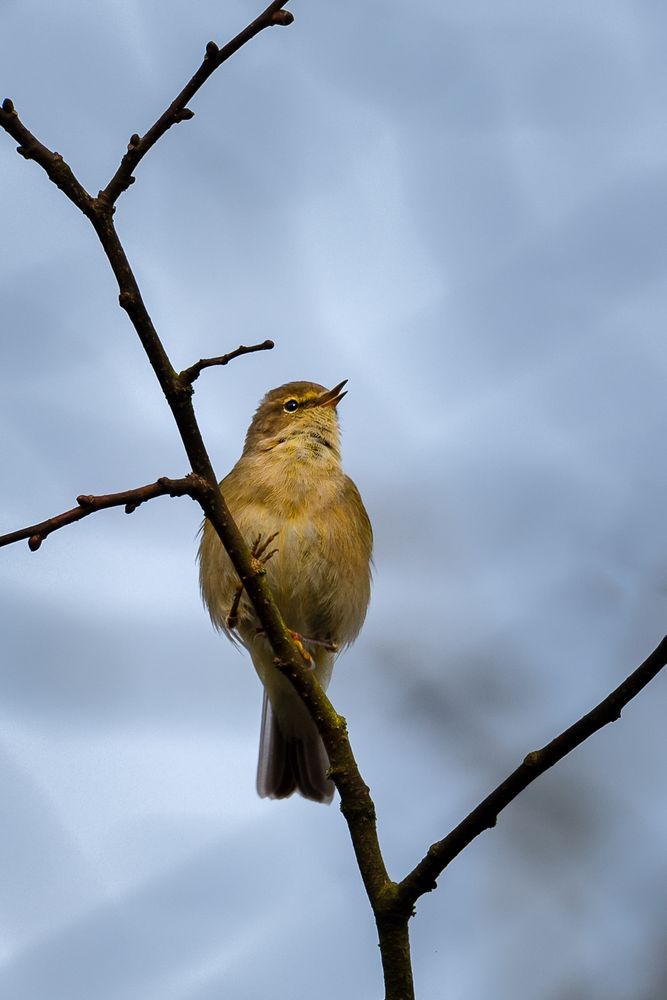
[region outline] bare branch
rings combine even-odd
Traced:
[[[191,385],[199,376],[203,369],[215,366],[225,366],[232,360],[243,355],[261,351],[273,349],[275,345],[272,340],[268,339],[263,342],[258,344],[247,346],[240,345],[237,349],[225,355],[208,359],[201,359],[196,363],[180,373],[178,377],[185,385]]]
[[[436,888],[436,879],[453,859],[483,831],[495,826],[498,814],[532,782],[604,726],[619,719],[623,708],[663,669],[667,662],[667,636],[644,662],[617,688],[593,709],[541,749],[529,753],[519,767],[492,792],[460,823],[442,840],[432,845],[423,859],[399,884],[398,889],[405,902],[412,905],[422,895]]]
[[[186,105],[214,71],[261,31],[272,26],[286,26],[292,23],[295,17],[289,12],[281,9],[287,0],[274,0],[264,11],[234,38],[221,48],[213,41],[207,44],[203,62],[176,98],[143,136],[133,135],[117,170],[105,189],[99,192],[98,198],[109,207],[113,206],[117,199],[134,181],[133,172],[138,164],[150,149],[174,124],[190,119],[195,115]]]
[[[159,478],[155,483],[110,495],[78,495],[77,500],[78,506],[44,521],[4,535],[0,536],[0,547],[8,545],[27,538],[31,551],[36,551],[47,536],[56,530],[78,521],[100,510],[124,505],[126,513],[133,513],[140,504],[156,497],[168,495],[172,497],[189,496],[196,500],[202,484],[194,474],[190,474],[180,479]]]
[[[116,172],[105,188],[94,198],[88,193],[59,153],[48,149],[21,122],[10,98],[5,98],[0,107],[0,125],[19,142],[17,151],[27,159],[33,159],[42,166],[49,177],[86,216],[92,219],[94,214],[111,212],[118,197],[134,182],[133,171],[149,150],[173,125],[194,118],[194,112],[186,105],[216,69],[265,28],[276,26],[289,26],[295,17],[281,7],[289,0],[274,0],[264,11],[221,49],[213,40],[207,44],[202,64],[171,104],[143,136],[135,133],[131,136],[125,153]]]
[[[50,179],[88,218],[92,218],[95,210],[94,200],[76,178],[71,169],[58,152],[51,151],[36,138],[20,120],[12,101],[6,97],[0,108],[0,124],[19,144],[16,151],[26,159],[35,161],[44,169]]]

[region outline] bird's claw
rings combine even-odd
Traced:
[[[301,655],[308,665],[309,669],[314,669],[315,664],[312,656],[306,649],[304,645],[304,641],[309,641],[304,639],[298,632],[288,629],[288,632],[291,637],[294,644]]]
[[[267,552],[268,547],[271,543],[278,536],[279,532],[275,532],[262,541],[261,532],[256,538],[250,550],[252,559],[256,561],[258,565],[258,569],[262,569],[265,564],[279,551],[275,548]],[[235,592],[231,608],[226,620],[226,626],[229,631],[233,631],[236,627],[238,623],[238,613],[244,586],[240,581]]]

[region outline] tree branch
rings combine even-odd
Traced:
[[[95,210],[94,200],[76,178],[68,165],[59,153],[50,150],[33,135],[20,120],[11,99],[5,98],[0,107],[0,124],[19,144],[16,151],[26,159],[35,161],[44,169],[50,180],[91,220]]]
[[[620,718],[622,710],[667,664],[667,636],[658,646],[629,677],[593,709],[541,749],[529,753],[520,766],[492,792],[460,823],[442,840],[431,845],[426,855],[398,886],[399,895],[406,904],[413,905],[420,896],[436,888],[436,879],[457,855],[485,830],[495,826],[498,814],[532,782],[604,726]]]
[[[78,521],[100,510],[124,505],[126,513],[133,513],[140,504],[159,496],[179,497],[187,495],[196,500],[201,484],[192,473],[180,479],[170,479],[163,476],[154,483],[141,487],[109,495],[80,495],[76,498],[78,506],[44,521],[4,535],[0,536],[0,548],[21,540],[28,539],[30,550],[35,552],[48,535],[61,528]]]
[[[194,114],[186,105],[216,69],[265,28],[273,26],[286,26],[292,23],[295,17],[289,12],[281,9],[285,0],[274,0],[259,16],[222,48],[212,41],[207,44],[205,56],[201,65],[179,94],[164,112],[142,137],[135,133],[131,138],[126,152],[116,172],[105,188],[97,196],[111,208],[122,193],[134,182],[133,171],[153,145],[175,124],[192,118]]]
[[[294,22],[294,15],[281,8],[290,0],[273,0],[265,10],[222,48],[212,41],[207,44],[204,61],[176,98],[143,136],[133,133],[118,168],[106,187],[94,199],[80,183],[60,154],[48,149],[21,122],[10,98],[5,98],[0,108],[0,125],[19,142],[17,151],[27,159],[33,159],[42,166],[49,177],[86,216],[91,219],[97,210],[112,211],[119,196],[134,182],[133,171],[153,145],[175,124],[191,119],[195,115],[186,105],[212,74],[244,45],[266,28],[274,26],[287,26]]]
[[[233,351],[222,356],[208,359],[201,359],[193,365],[183,371],[179,374],[179,378],[185,385],[191,385],[199,376],[204,369],[215,366],[225,366],[232,360],[240,356],[256,352],[273,349],[275,345],[272,340],[268,339],[263,342],[255,345],[247,346],[241,345]]]

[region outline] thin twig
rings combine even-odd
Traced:
[[[185,384],[192,384],[199,376],[203,369],[215,366],[224,366],[237,357],[256,352],[273,349],[275,345],[272,340],[268,339],[263,342],[258,344],[247,346],[241,345],[236,349],[229,353],[218,357],[206,359],[202,359],[180,373],[178,378]]]
[[[432,845],[423,859],[399,884],[398,889],[406,904],[411,905],[422,895],[436,888],[436,879],[453,859],[483,831],[495,826],[498,814],[532,782],[604,726],[620,718],[622,710],[667,664],[667,636],[638,668],[598,705],[542,748],[528,754],[520,766],[492,792],[460,823],[442,840]]]
[[[38,140],[21,121],[11,99],[5,97],[0,108],[0,126],[19,143],[16,151],[27,160],[35,160],[44,170],[50,179],[88,218],[92,218],[95,210],[95,201],[74,175],[71,169],[58,152],[52,151]]]
[[[111,207],[119,197],[134,181],[133,172],[138,164],[150,149],[173,125],[192,118],[194,114],[186,105],[216,69],[265,28],[273,26],[286,26],[292,23],[295,17],[289,12],[281,9],[288,0],[274,0],[257,18],[221,48],[211,40],[207,45],[203,62],[176,98],[143,136],[132,134],[127,149],[116,172],[105,188],[99,192],[98,198]]]
[[[163,476],[154,483],[141,487],[109,495],[80,495],[76,498],[78,506],[44,521],[4,535],[0,536],[0,548],[27,538],[31,551],[36,551],[47,536],[57,530],[82,519],[100,510],[121,506],[125,507],[125,513],[133,513],[139,505],[156,497],[168,495],[172,497],[189,496],[196,500],[200,486],[199,479],[192,473],[181,479],[170,479]]]

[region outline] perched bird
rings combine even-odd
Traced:
[[[365,618],[370,593],[372,528],[355,483],[342,471],[337,406],[344,395],[345,380],[330,390],[312,382],[292,382],[269,391],[260,404],[248,430],[241,458],[220,485],[221,492],[244,538],[257,558],[264,562],[269,585],[287,627],[293,631],[324,690],[328,686],[337,652],[355,639]],[[330,803],[335,787],[327,775],[329,759],[312,719],[289,681],[274,667],[274,655],[229,558],[211,524],[205,520],[199,552],[201,593],[214,625],[247,648],[265,689],[256,787],[261,797],[284,798],[297,791],[308,799]]]

